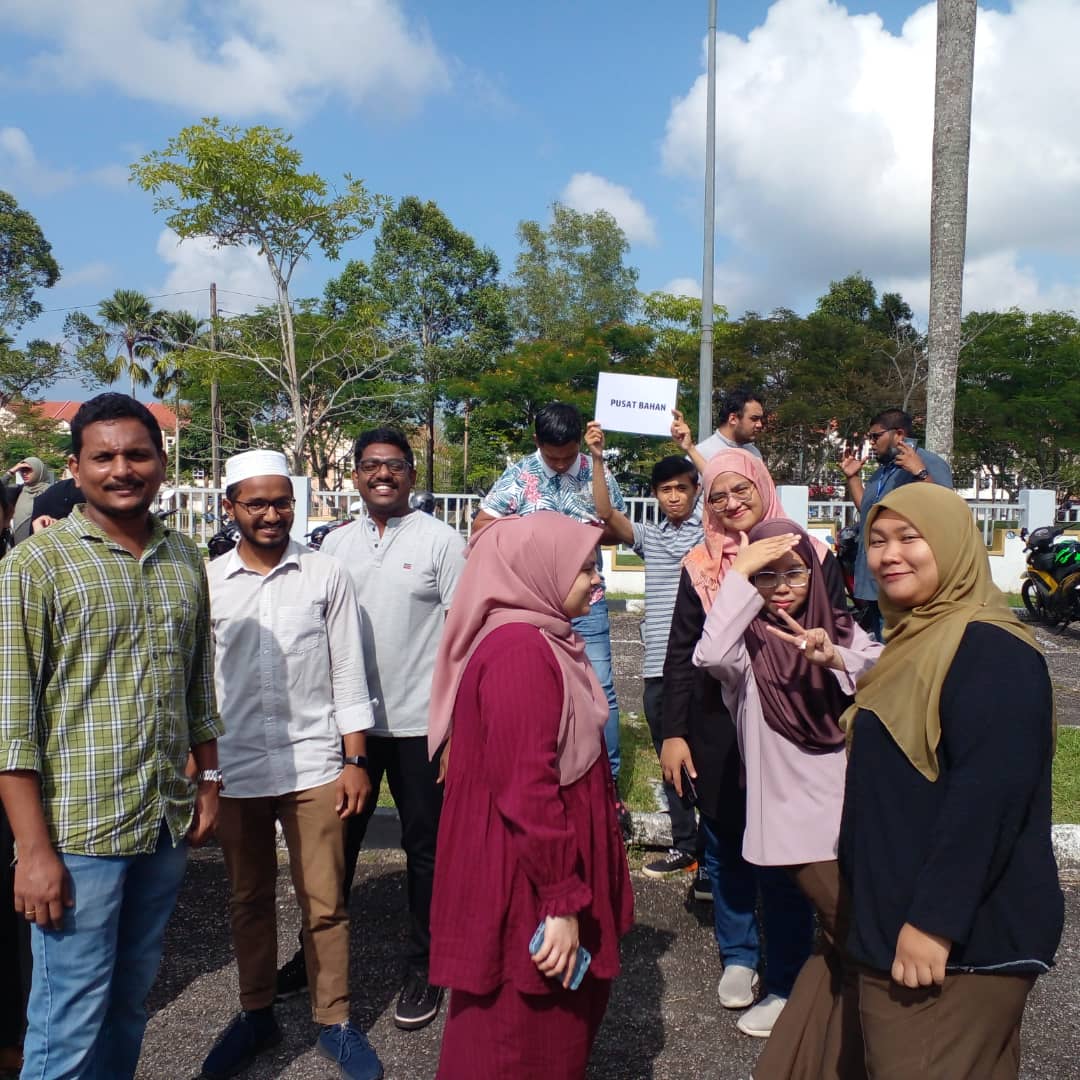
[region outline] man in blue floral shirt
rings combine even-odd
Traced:
[[[581,415],[573,405],[553,402],[538,411],[535,422],[536,452],[508,467],[489,491],[474,522],[474,531],[494,519],[514,514],[523,515],[540,510],[552,510],[581,521],[597,521],[597,510],[592,494],[592,462],[590,456],[580,452],[583,428]],[[590,614],[573,620],[573,626],[585,641],[587,654],[605,691],[610,709],[605,736],[613,779],[617,780],[620,766],[618,706],[614,689],[611,657],[609,615],[602,584],[592,595]],[[612,506],[621,512],[625,512],[625,501],[614,478],[606,471],[607,486]],[[630,821],[625,809],[619,801],[616,807],[624,832]],[[604,542],[618,542],[605,529]]]

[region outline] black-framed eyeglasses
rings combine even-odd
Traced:
[[[889,428],[876,431],[868,431],[866,434],[866,438],[875,443],[879,438],[888,433]]]
[[[358,466],[360,472],[367,475],[373,475],[384,465],[393,475],[403,475],[409,470],[410,466],[407,460],[400,458],[366,458],[359,461]]]
[[[768,570],[760,571],[752,575],[750,579],[754,586],[763,591],[772,591],[778,588],[782,580],[792,589],[803,589],[807,587],[812,573],[808,567],[798,567],[786,571],[780,572]]]
[[[260,516],[265,514],[272,506],[280,515],[292,512],[295,506],[296,498],[288,497],[282,497],[274,500],[257,499],[246,501],[232,500],[233,505],[242,506],[251,516]]]
[[[734,488],[729,492],[717,492],[709,495],[707,500],[710,505],[717,506],[725,505],[733,498],[738,504],[749,505],[752,501],[755,490],[754,486],[750,484],[744,484]]]

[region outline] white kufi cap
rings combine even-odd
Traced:
[[[230,457],[225,464],[225,485],[228,487],[254,477],[263,476],[281,476],[290,479],[290,472],[286,456],[278,451],[258,449],[244,452]]]

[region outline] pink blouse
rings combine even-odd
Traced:
[[[723,580],[693,657],[694,666],[702,667],[721,682],[724,701],[735,720],[746,779],[746,824],[742,853],[749,863],[768,866],[786,866],[836,859],[847,759],[843,744],[831,752],[810,752],[770,728],[765,719],[743,634],[765,604],[756,588],[741,573],[729,569]],[[857,626],[851,648],[837,647],[845,666],[844,672],[829,669],[847,694],[853,694],[858,676],[874,665],[882,647]]]

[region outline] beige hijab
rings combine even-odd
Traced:
[[[937,749],[942,734],[939,710],[941,691],[966,628],[972,621],[994,624],[1038,651],[1032,632],[1021,624],[992,580],[985,545],[968,505],[957,494],[939,485],[909,484],[892,491],[871,509],[867,518],[866,537],[881,511],[891,510],[912,523],[933,550],[939,576],[938,589],[928,601],[911,609],[896,608],[881,594],[878,601],[884,618],[886,647],[876,665],[859,680],[854,702],[839,721],[850,736],[854,714],[863,707],[877,716],[914,767],[932,782],[939,776]]]

